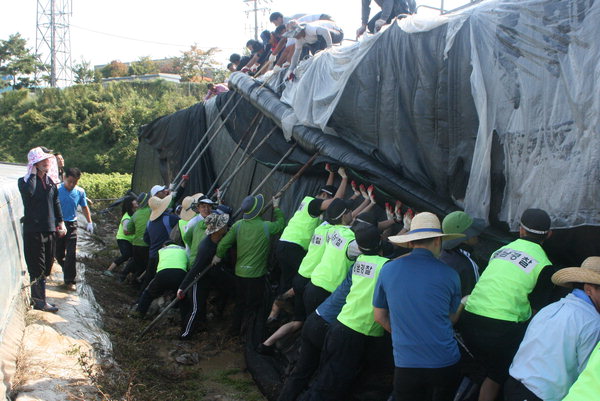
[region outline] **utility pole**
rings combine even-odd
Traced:
[[[259,34],[259,28],[263,30],[264,24],[259,25],[259,21],[258,17],[260,12],[264,16],[271,13],[270,7],[262,6],[263,2],[265,4],[271,3],[271,0],[243,0],[244,3],[248,4],[252,9],[245,11],[246,15],[248,16],[252,13],[254,13],[254,22],[251,31],[253,31],[255,41],[258,40]]]
[[[43,64],[50,66],[49,77],[49,82],[51,87],[63,87],[72,84],[72,66],[70,36],[70,17],[72,14],[72,0],[37,0],[36,46],[36,53]],[[41,71],[35,71],[36,79],[40,78]]]

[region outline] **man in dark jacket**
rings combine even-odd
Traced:
[[[412,14],[416,13],[416,4],[415,0],[375,0],[375,3],[381,7],[381,11],[376,14],[371,20],[369,20],[371,0],[362,0],[362,22],[361,27],[356,31],[357,38],[361,36],[368,29],[371,34],[379,31],[383,25],[390,23],[392,19],[401,14]]]
[[[18,180],[18,187],[21,194],[24,206],[23,231],[23,239],[25,259],[30,277],[31,287],[31,294],[35,309],[50,312],[57,312],[58,308],[46,302],[45,289],[45,277],[50,274],[53,263],[56,235],[56,231],[61,237],[67,233],[63,220],[56,183],[58,179],[58,171],[54,156],[38,147],[31,150],[28,154],[28,170],[26,175]]]

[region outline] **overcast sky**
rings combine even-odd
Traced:
[[[72,0],[71,33],[71,53],[74,64],[84,58],[94,65],[105,64],[113,60],[134,61],[143,56],[149,56],[154,59],[177,56],[196,42],[202,48],[217,47],[223,50],[216,59],[225,64],[230,53],[242,52],[246,41],[254,36],[250,28],[254,20],[253,14],[247,15],[253,4],[238,0],[171,0],[167,2],[156,0]],[[332,16],[345,32],[347,38],[354,38],[354,33],[360,24],[361,0],[274,0],[260,1],[259,7],[269,9],[259,13],[259,22],[269,29],[275,28],[268,21],[269,12],[279,11],[286,15],[298,13],[326,13]],[[0,8],[0,39],[7,39],[9,35],[19,32],[28,40],[29,47],[35,48],[36,34],[37,0],[2,0]],[[445,9],[451,9],[469,2],[468,0],[444,0]],[[427,5],[440,7],[440,0],[417,0],[417,5]],[[373,0],[371,15],[379,10]],[[419,13],[434,12],[421,7]],[[55,0],[58,4],[64,0]]]

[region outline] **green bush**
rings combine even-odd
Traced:
[[[87,197],[93,200],[100,199],[112,199],[122,197],[131,187],[131,174],[122,174],[118,173],[104,174],[82,173],[82,175],[78,185],[85,189]]]

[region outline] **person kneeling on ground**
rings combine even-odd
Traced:
[[[227,232],[228,228],[227,224],[230,217],[228,214],[210,214],[204,220],[206,227],[205,233],[206,237],[199,244],[196,258],[194,264],[181,283],[177,291],[177,298],[183,300],[182,305],[182,331],[180,337],[183,340],[189,339],[195,332],[198,325],[206,322],[206,305],[209,292],[212,286],[217,286],[222,279],[220,270],[215,266],[211,264],[211,262],[216,253],[218,244]],[[202,277],[194,283],[195,278],[204,271],[206,271]],[[187,287],[194,282],[190,289],[186,292]]]
[[[155,276],[141,295],[136,310],[140,317],[144,317],[154,299],[169,291],[175,292],[186,275],[187,271],[188,258],[185,248],[174,244],[168,240],[158,252],[158,262]]]
[[[505,385],[505,401],[559,401],[563,399],[584,368],[593,349],[600,340],[600,257],[588,257],[580,267],[573,267],[560,270],[552,276],[553,283],[574,289],[566,297],[541,309],[529,324],[524,338],[516,354],[509,371],[510,375]]]

